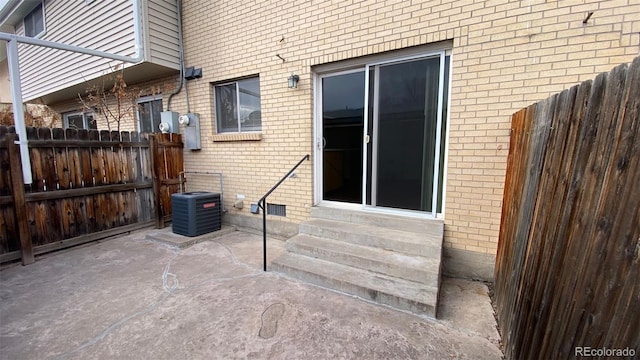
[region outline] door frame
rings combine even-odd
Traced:
[[[413,49],[392,54],[375,55],[368,61],[360,59],[354,59],[345,63],[342,67],[336,64],[330,64],[313,69],[313,147],[314,165],[313,170],[314,176],[313,205],[335,207],[373,212],[394,214],[411,217],[428,218],[444,218],[445,208],[450,126],[452,75],[453,61],[452,46],[446,42],[420,51]],[[413,60],[435,56],[440,54],[441,62],[440,73],[443,80],[445,57],[449,55],[449,80],[447,84],[442,84],[441,90],[446,86],[448,90],[447,112],[443,118],[441,107],[438,112],[439,119],[435,135],[440,138],[438,144],[445,140],[443,167],[434,173],[434,187],[437,187],[439,175],[438,171],[443,171],[442,190],[442,205],[441,212],[429,212],[372,206],[366,205],[367,149],[365,138],[367,134],[369,93],[369,68],[373,66]],[[352,203],[323,200],[323,152],[322,139],[323,127],[322,104],[322,78],[351,73],[365,71],[365,105],[364,114],[365,120],[362,139],[363,145],[363,176],[362,203]],[[440,146],[436,146],[436,159],[440,156]],[[446,122],[446,134],[442,134],[441,127]],[[439,105],[445,106],[443,101],[439,98]],[[437,195],[433,201],[437,203]],[[443,91],[439,91],[440,98]]]

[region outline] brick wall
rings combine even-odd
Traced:
[[[294,164],[313,149],[313,66],[452,39],[452,80],[445,210],[446,247],[495,255],[500,217],[504,177],[509,141],[510,115],[521,108],[638,56],[640,40],[640,3],[636,0],[602,1],[496,0],[474,1],[409,1],[405,0],[371,1],[223,1],[183,0],[186,66],[203,67],[203,78],[189,82],[190,111],[201,114],[203,150],[185,155],[186,170],[219,171],[224,173],[226,205],[229,209],[237,193],[246,195],[246,204],[254,202]],[[214,113],[211,83],[251,75],[260,74],[262,118],[262,140],[214,142]],[[313,166],[309,163],[301,167],[296,178],[287,180],[270,198],[270,202],[287,204],[288,221],[299,222],[305,220],[313,203]],[[174,99],[174,111],[187,111],[185,89]],[[286,80],[292,72],[301,76],[298,89],[287,89]],[[588,12],[595,12],[590,20],[582,24]],[[230,210],[249,215],[246,205],[242,211]]]

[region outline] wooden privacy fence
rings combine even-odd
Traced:
[[[166,222],[171,220],[171,195],[180,191],[181,182],[184,182],[183,171],[184,171],[183,150],[184,145],[179,134],[165,133],[167,134],[154,134],[150,139],[152,168],[154,169],[154,190],[156,202],[159,206],[156,210],[155,215],[156,227],[163,228]]]
[[[576,357],[587,347],[598,349],[630,349],[640,354],[640,65],[640,56],[628,67],[622,64],[611,71],[515,113],[512,119],[512,130],[495,275],[495,292],[498,321],[502,331],[505,355],[509,359],[563,359]]]
[[[102,238],[153,224],[155,212],[161,210],[155,204],[153,173],[165,173],[165,169],[153,169],[152,165],[165,166],[165,162],[153,162],[154,157],[146,134],[87,130],[37,128],[27,128],[27,133],[33,178],[32,185],[23,185],[19,149],[14,143],[16,136],[13,128],[0,127],[0,165],[2,169],[0,176],[0,261],[8,261],[22,258],[23,263],[32,263],[34,255]],[[175,135],[163,142],[181,144],[181,136]],[[174,167],[182,167],[182,154],[170,163]]]

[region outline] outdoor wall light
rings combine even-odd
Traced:
[[[297,88],[297,87],[299,80],[299,76],[294,74],[292,74],[292,75],[288,77],[288,88]]]

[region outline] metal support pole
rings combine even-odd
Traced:
[[[262,204],[258,204],[261,209],[262,209],[263,219],[263,271],[266,272],[267,270],[267,243],[266,222],[266,198],[262,199]]]
[[[22,166],[22,173],[24,184],[32,184],[31,162],[28,149],[28,145],[22,98],[18,54],[17,39],[9,39],[6,44],[8,65],[11,85],[11,92],[13,103],[13,107],[14,121],[17,134],[19,138],[16,142],[20,148],[20,154]]]
[[[51,41],[17,35],[8,33],[0,32],[0,40],[4,40],[9,42],[14,40],[21,43],[38,46],[52,48],[60,50],[85,54],[124,62],[135,63],[142,61],[144,58],[144,53],[142,50],[141,44],[136,44],[136,47],[139,47],[135,56],[130,56],[122,55],[96,50],[85,48],[78,46]]]

